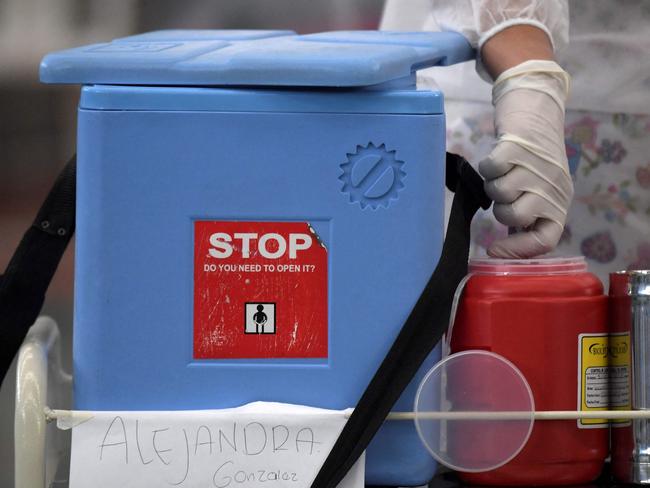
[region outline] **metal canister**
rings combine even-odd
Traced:
[[[616,272],[610,275],[610,321],[612,334],[610,338],[610,360],[615,361],[617,356],[627,358],[610,369],[610,403],[612,409],[650,410],[650,270]],[[612,431],[612,470],[615,477],[623,483],[650,484],[650,419],[637,419],[623,423],[614,423]]]

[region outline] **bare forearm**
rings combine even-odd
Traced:
[[[485,187],[487,194],[494,200],[493,213],[502,224],[522,230],[492,243],[487,252],[492,257],[526,259],[552,251],[561,237],[573,193],[572,179],[569,173],[564,137],[564,108],[569,86],[569,75],[554,62],[552,44],[544,30],[528,25],[517,25],[506,29],[495,35],[483,45],[481,55],[484,67],[495,80],[492,93],[494,107],[496,144],[491,154],[479,164],[479,170],[486,180]]]
[[[547,34],[542,30],[536,27],[528,25],[516,25],[505,29],[492,37],[483,45],[481,55],[484,65],[490,75],[495,79],[504,71],[525,61],[533,59],[540,60],[554,60],[553,49]]]

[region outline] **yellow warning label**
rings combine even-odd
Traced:
[[[605,334],[579,334],[579,396],[578,409],[582,411],[591,411],[606,410],[609,404],[608,391],[608,378],[609,374],[608,360],[609,336]],[[604,419],[578,419],[578,427],[593,427],[606,426],[609,422]]]

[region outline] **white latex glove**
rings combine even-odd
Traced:
[[[495,81],[492,94],[495,116],[497,143],[490,155],[479,164],[479,171],[485,179],[485,190],[494,201],[493,212],[497,220],[505,225],[516,228],[520,231],[492,244],[487,251],[490,256],[504,258],[528,258],[554,250],[561,236],[573,194],[572,180],[569,172],[564,140],[564,105],[568,94],[570,77],[555,61],[527,61],[505,71]]]

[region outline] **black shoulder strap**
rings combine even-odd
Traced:
[[[37,318],[43,305],[45,294],[65,250],[74,232],[75,224],[76,155],[65,166],[40,209],[34,222],[24,235],[5,271],[0,277],[0,383],[4,377],[28,330]]]
[[[466,274],[469,254],[471,221],[479,207],[486,209],[492,204],[484,191],[482,179],[465,159],[459,156],[448,153],[446,164],[446,186],[455,192],[447,231],[440,260],[430,279],[392,346],[362,396],[329,455],[310,488],[335,488],[367,447],[395,403],[428,355],[439,341],[447,328],[454,294],[459,283]]]

